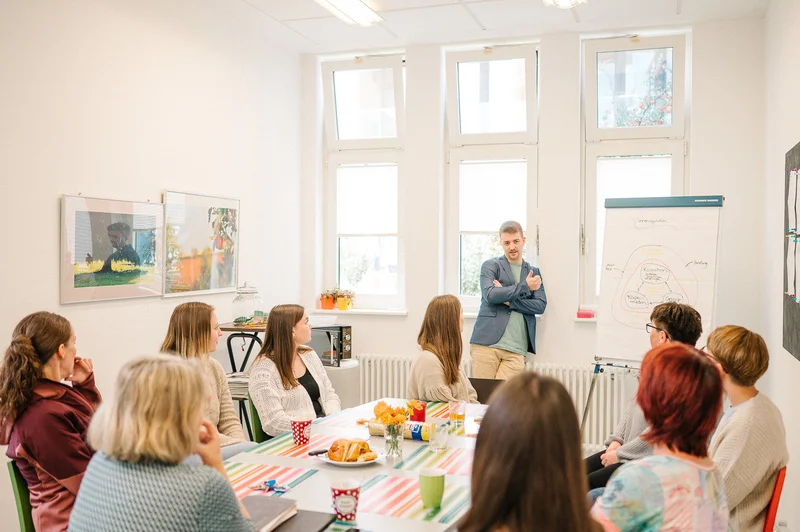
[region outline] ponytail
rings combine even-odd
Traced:
[[[6,351],[4,362],[0,370],[0,420],[13,420],[22,412],[29,402],[35,387],[41,378],[43,365],[38,357],[30,337],[19,335],[14,338]]]
[[[42,378],[44,366],[57,351],[62,344],[67,344],[72,336],[72,329],[69,321],[57,314],[46,312],[37,312],[27,316],[15,327],[11,343],[6,350],[3,363],[0,367],[0,424],[12,423],[22,413],[31,401],[34,389]]]

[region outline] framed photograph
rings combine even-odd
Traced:
[[[62,200],[60,302],[64,304],[116,299],[160,296],[163,289],[163,252],[164,212],[162,204],[156,204],[64,195]]]
[[[231,292],[236,290],[238,266],[238,234],[239,200],[168,191],[164,195],[165,211],[165,258],[164,297],[204,293]]]

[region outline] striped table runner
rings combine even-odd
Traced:
[[[383,475],[376,475],[362,484],[357,511],[377,514],[400,518],[438,522],[444,524],[449,524],[454,522],[458,519],[468,510],[470,502],[470,486],[452,483],[446,484],[441,508],[429,509],[423,508],[418,481],[413,479]]]
[[[281,493],[269,492],[250,489],[250,486],[256,485],[272,479],[276,480],[277,485],[282,485],[293,488],[317,473],[316,469],[297,468],[263,465],[255,465],[232,462],[225,465],[226,471],[237,498],[241,499],[249,495],[258,495],[281,496]]]
[[[473,450],[469,449],[455,448],[450,448],[441,453],[435,453],[430,450],[428,445],[423,445],[401,462],[395,466],[394,469],[413,471],[418,471],[425,468],[438,468],[443,469],[450,475],[471,476],[473,456]]]
[[[295,446],[291,433],[286,433],[261,444],[248,451],[247,454],[259,454],[297,458],[313,458],[308,455],[308,451],[329,448],[331,443],[342,436],[313,434],[313,426],[312,433],[308,444],[300,446]]]

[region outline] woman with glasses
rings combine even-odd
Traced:
[[[723,532],[728,530],[729,514],[722,475],[708,454],[708,442],[722,407],[722,382],[719,372],[705,355],[690,346],[675,342],[669,342],[649,351],[644,359],[636,399],[650,429],[641,437],[655,448],[653,455],[623,465],[611,478],[602,496],[593,506],[592,515],[607,531],[622,532],[668,530],[687,532]]]
[[[641,434],[647,429],[647,424],[641,410],[634,399],[629,406],[623,419],[605,442],[607,449],[585,459],[589,478],[589,488],[593,490],[604,487],[615,470],[624,463],[651,455],[653,451],[652,446],[641,438]],[[649,333],[650,347],[654,348],[669,342],[679,342],[694,346],[702,333],[702,324],[700,315],[694,308],[680,303],[671,302],[657,305],[650,314],[650,321],[644,329]]]
[[[767,511],[777,479],[778,472],[788,461],[785,432],[780,410],[754,385],[769,367],[769,355],[766,344],[761,336],[742,327],[729,325],[715,329],[709,337],[707,351],[709,357],[717,366],[722,377],[723,390],[731,405],[724,414],[711,440],[709,454],[717,465],[724,479],[731,519],[741,532],[763,531]]]

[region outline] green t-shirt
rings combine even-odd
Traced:
[[[490,347],[501,349],[523,355],[527,354],[528,340],[527,326],[524,317],[521,313],[515,311],[511,311],[506,329],[498,342]],[[522,264],[517,264],[509,263],[513,277],[516,283],[520,283]]]

